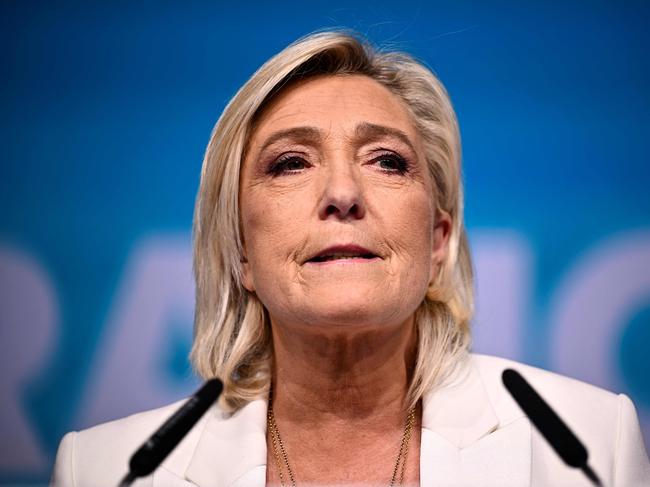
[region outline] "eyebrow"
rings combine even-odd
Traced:
[[[399,140],[410,148],[413,152],[417,152],[413,144],[405,132],[398,129],[375,124],[367,122],[364,122],[357,125],[355,132],[356,137],[364,141],[372,140],[387,136],[395,138]]]
[[[305,126],[301,126],[278,131],[271,134],[264,142],[261,146],[259,152],[263,152],[268,147],[280,140],[285,139],[304,140],[302,141],[316,142],[320,141],[322,137],[319,129],[315,127]]]
[[[355,138],[363,142],[366,142],[384,137],[392,137],[397,139],[409,147],[414,152],[416,152],[413,144],[406,133],[398,129],[367,122],[362,122],[355,127]],[[260,153],[276,142],[283,139],[290,139],[316,143],[322,140],[322,133],[318,128],[310,126],[301,126],[282,130],[273,133],[264,141],[259,150]]]

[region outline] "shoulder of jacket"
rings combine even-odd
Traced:
[[[114,486],[128,471],[128,462],[133,453],[170,417],[179,409],[186,400],[184,399],[162,407],[137,413],[123,418],[103,423],[74,433],[72,460],[78,485],[93,485],[100,479],[108,485],[112,483]],[[201,418],[197,424],[163,463],[162,467],[172,471],[177,471],[184,468],[186,461],[197,442],[208,414],[216,414],[215,410],[211,409]]]
[[[574,397],[595,398],[606,401],[616,402],[618,398],[617,394],[585,382],[566,376],[530,365],[508,359],[493,356],[478,354],[471,354],[472,361],[478,369],[483,379],[492,385],[496,382],[505,390],[501,384],[501,375],[503,371],[509,368],[517,371],[535,388],[543,395],[543,391],[554,396],[569,393]]]
[[[87,441],[98,442],[105,441],[109,443],[116,441],[124,443],[130,440],[144,440],[160,426],[184,403],[186,398],[161,407],[136,413],[122,418],[103,423],[78,431],[76,442]]]
[[[578,380],[515,361],[486,355],[471,354],[471,362],[479,373],[490,398],[501,419],[513,420],[524,415],[501,383],[501,373],[508,368],[517,370],[532,386],[570,428],[588,449],[591,464],[604,474],[605,483],[613,485],[650,485],[650,469],[636,412],[632,401],[624,394],[617,394]],[[538,444],[542,445],[546,442],[539,439]],[[541,445],[540,451],[549,448]],[[551,453],[549,458],[556,458]]]
[[[608,430],[606,436],[610,439],[614,437],[620,409],[626,397],[578,380],[532,366],[511,360],[486,355],[472,354],[471,360],[481,376],[491,401],[501,413],[502,418],[514,419],[515,414],[523,414],[502,383],[501,375],[504,370],[510,368],[519,372],[551,407],[566,421],[582,431],[591,428]]]

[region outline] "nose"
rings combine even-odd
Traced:
[[[359,219],[363,218],[366,211],[361,183],[353,165],[343,160],[341,163],[330,165],[324,182],[324,186],[319,207],[319,217],[323,220],[330,218],[334,218],[342,220]]]

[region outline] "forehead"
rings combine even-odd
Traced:
[[[419,136],[405,103],[387,88],[371,78],[361,75],[324,75],[295,83],[284,90],[264,108],[256,123],[251,139],[253,144],[272,132],[299,126],[316,126],[325,132],[336,131],[352,132],[359,123],[370,123],[398,129],[405,133],[419,147]]]

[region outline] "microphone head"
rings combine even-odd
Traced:
[[[132,456],[129,463],[130,472],[137,478],[151,474],[192,428],[206,411],[219,397],[223,389],[223,383],[216,377],[208,381],[169,418]]]
[[[513,369],[506,369],[502,374],[502,381],[506,388],[537,429],[567,465],[574,467],[581,468],[587,465],[588,453],[584,446],[567,426],[523,377]]]

